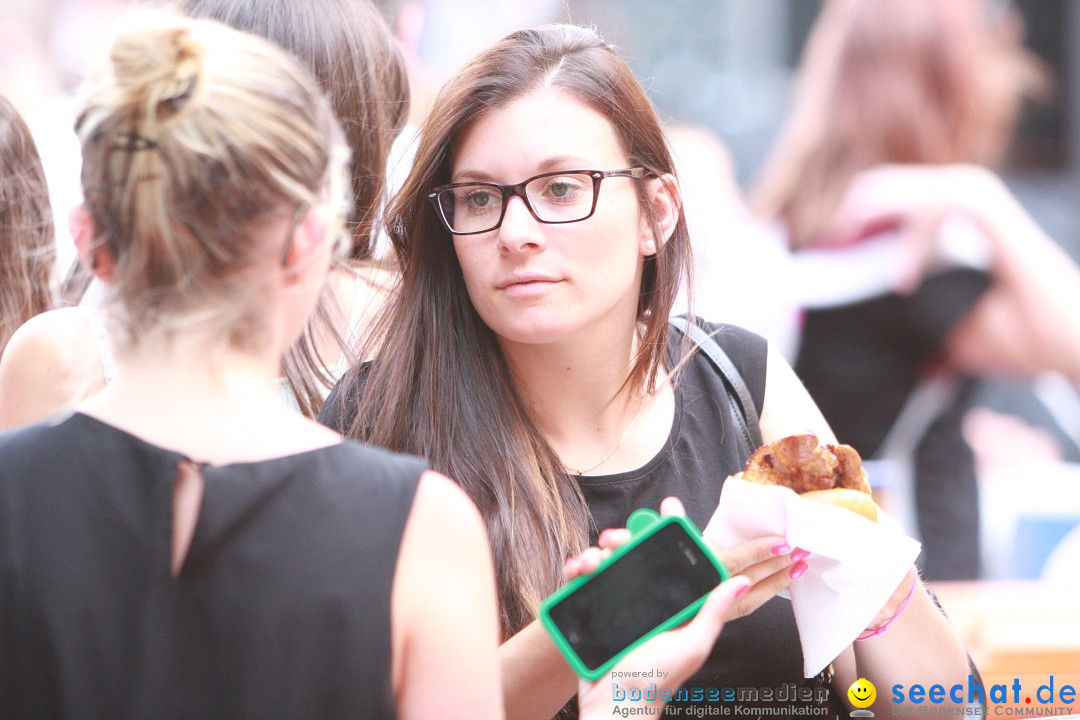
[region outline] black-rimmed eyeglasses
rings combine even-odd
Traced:
[[[428,197],[448,230],[454,235],[467,235],[488,232],[501,226],[509,199],[515,195],[521,197],[531,214],[538,222],[550,224],[572,223],[587,219],[595,212],[601,181],[606,178],[617,177],[643,178],[646,171],[641,166],[612,171],[574,170],[551,172],[535,176],[515,185],[481,182],[454,183],[434,188]]]

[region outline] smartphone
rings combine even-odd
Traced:
[[[597,680],[610,670],[621,658],[643,642],[692,618],[700,608],[709,592],[730,576],[723,564],[715,558],[690,520],[680,516],[661,517],[651,510],[638,510],[627,523],[632,539],[619,548],[590,575],[575,579],[545,600],[540,609],[541,622],[577,674],[589,680]]]

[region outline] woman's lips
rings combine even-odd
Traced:
[[[515,273],[498,282],[496,288],[512,296],[525,296],[541,294],[548,290],[552,286],[562,281],[558,278],[540,273]]]

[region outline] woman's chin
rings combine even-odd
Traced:
[[[584,327],[580,320],[547,316],[532,315],[527,317],[504,318],[497,322],[488,324],[502,342],[526,345],[541,345],[559,343],[573,338]]]

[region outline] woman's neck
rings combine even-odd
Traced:
[[[638,343],[636,328],[631,327],[624,332],[614,333],[598,330],[582,340],[548,345],[526,345],[501,342],[501,347],[513,374],[517,389],[534,419],[545,432],[568,423],[585,424],[595,422],[605,409],[621,404],[631,393],[625,383],[631,372]]]
[[[662,371],[659,392],[647,393],[644,387],[631,387],[628,382],[639,347],[638,329],[632,325],[629,331],[619,334],[596,332],[583,341],[568,345],[502,345],[518,390],[534,422],[570,471],[579,474],[619,471],[636,467],[653,455],[667,435],[671,418],[670,388]]]
[[[297,452],[334,443],[334,433],[310,432],[304,426],[313,424],[285,408],[277,393],[279,360],[272,348],[259,352],[242,352],[191,334],[143,339],[131,347],[117,350],[118,378],[79,409],[160,446],[175,449],[194,460],[215,463],[254,461]]]

